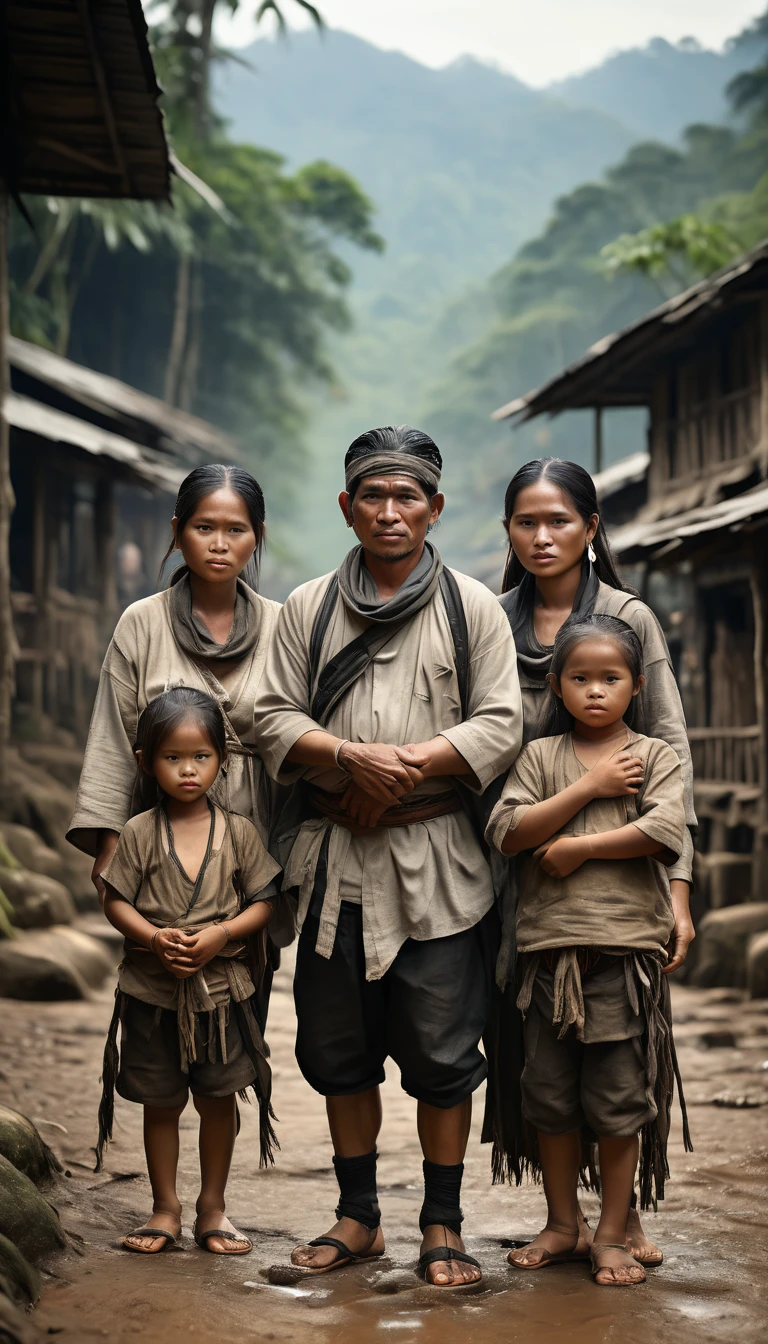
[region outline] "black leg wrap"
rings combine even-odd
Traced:
[[[333,1162],[340,1191],[340,1199],[336,1211],[337,1218],[346,1217],[351,1218],[371,1230],[378,1228],[381,1220],[380,1208],[378,1203],[376,1173],[377,1153],[375,1149],[366,1155],[350,1158],[334,1156]]]
[[[419,1221],[420,1229],[423,1233],[429,1225],[444,1225],[460,1237],[463,1215],[460,1205],[460,1198],[464,1164],[446,1165],[435,1164],[425,1159],[423,1165],[425,1188],[425,1195]]]

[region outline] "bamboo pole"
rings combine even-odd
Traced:
[[[10,556],[10,523],[15,502],[10,477],[9,427],[6,415],[6,400],[10,390],[10,377],[8,356],[9,308],[7,256],[9,225],[9,196],[4,182],[0,179],[0,791],[4,790],[7,778],[8,750],[10,740],[11,708],[14,679],[14,649],[15,645],[11,601]]]

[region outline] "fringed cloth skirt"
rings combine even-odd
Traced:
[[[267,1048],[258,1019],[257,996],[195,1014],[190,1053],[181,1047],[178,1014],[138,999],[118,989],[104,1053],[96,1171],[101,1170],[105,1146],[112,1136],[115,1090],[129,1101],[162,1108],[182,1108],[190,1094],[212,1098],[236,1094],[248,1101],[247,1088],[253,1088],[260,1110],[260,1166],[274,1164],[274,1148],[279,1147],[272,1123],[275,1118],[271,1105],[271,1073]],[[118,1029],[121,1038],[118,1050]]]
[[[493,1181],[514,1179],[519,1184],[524,1173],[539,1179],[540,1165],[536,1132],[563,1133],[581,1129],[583,1137],[582,1181],[591,1188],[600,1189],[593,1146],[597,1135],[622,1136],[640,1133],[640,1204],[645,1209],[663,1198],[668,1169],[667,1148],[675,1080],[682,1109],[684,1149],[692,1149],[673,1037],[669,985],[658,953],[626,949],[564,948],[519,955],[517,994],[510,988],[498,997],[489,1044],[489,1084],[483,1140],[493,1142]]]

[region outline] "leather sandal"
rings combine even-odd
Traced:
[[[202,1249],[212,1254],[225,1255],[231,1255],[235,1254],[242,1255],[249,1253],[254,1248],[251,1240],[241,1234],[222,1229],[210,1229],[204,1232],[198,1232],[196,1222],[193,1229],[193,1237],[196,1244]],[[225,1241],[242,1245],[244,1249],[232,1252],[211,1250],[207,1243],[211,1238],[219,1238]]]
[[[292,1268],[305,1275],[315,1275],[328,1273],[354,1263],[363,1263],[381,1258],[386,1253],[382,1250],[369,1254],[354,1253],[342,1240],[329,1236],[321,1236],[305,1244],[312,1247],[329,1246],[337,1250],[339,1256],[327,1265],[321,1266],[304,1266],[292,1264]],[[375,1240],[375,1236],[378,1229],[372,1229],[372,1240]]]
[[[463,1251],[445,1245],[431,1249],[423,1253],[419,1258],[416,1271],[428,1286],[442,1291],[447,1290],[460,1290],[477,1289],[482,1282],[482,1277],[473,1281],[445,1284],[436,1283],[427,1278],[426,1271],[431,1264],[438,1262],[446,1262],[467,1263],[481,1270],[478,1260]]]
[[[140,1254],[157,1254],[167,1250],[178,1244],[179,1239],[167,1231],[160,1228],[142,1227],[131,1232],[122,1239],[122,1246],[127,1251]],[[154,1250],[129,1244],[128,1237],[143,1237],[157,1239],[163,1239],[163,1244]]]

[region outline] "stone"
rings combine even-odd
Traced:
[[[0,1104],[0,1154],[39,1187],[50,1184],[63,1169],[55,1155],[42,1138],[36,1127],[27,1117],[12,1109]]]
[[[39,1272],[29,1263],[15,1244],[6,1237],[0,1234],[0,1292],[17,1304],[25,1307],[36,1304],[40,1296],[41,1280]]]
[[[9,822],[1,822],[0,827],[0,841],[5,845],[20,867],[53,878],[58,878],[61,868],[61,859],[55,850],[45,843],[41,836],[29,827]]]
[[[17,1169],[4,1157],[0,1155],[0,1234],[12,1242],[28,1261],[37,1264],[51,1254],[64,1248],[67,1243],[56,1210],[43,1196],[29,1178]]]
[[[768,930],[752,937],[749,942],[747,950],[747,987],[750,998],[768,998]]]
[[[698,959],[690,981],[697,987],[706,988],[718,987],[745,988],[747,983],[747,950],[752,936],[768,930],[768,902],[750,902],[707,912],[697,931]]]
[[[72,923],[76,916],[75,904],[66,886],[52,877],[20,867],[11,869],[0,866],[0,886],[12,907],[11,920],[17,929],[39,929]]]
[[[0,941],[0,997],[39,1001],[73,1000],[86,998],[90,989],[98,988],[113,969],[112,959],[103,945],[87,935],[66,926],[56,926],[50,929],[23,933],[12,940]]]
[[[28,1316],[7,1297],[0,1292],[0,1344],[42,1344],[48,1337],[42,1333]]]

